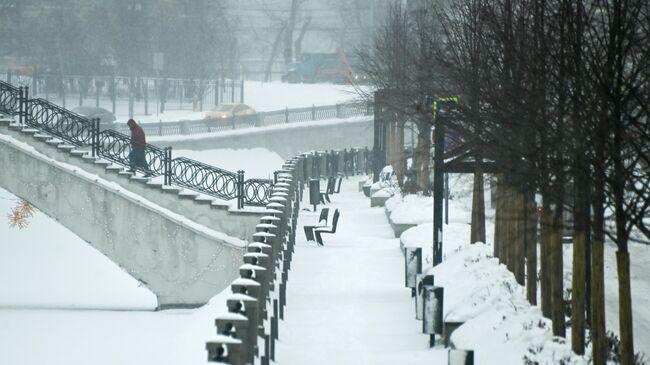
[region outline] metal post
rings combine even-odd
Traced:
[[[237,193],[238,205],[238,209],[243,209],[244,207],[244,170],[239,170],[237,173]]]
[[[433,246],[433,262],[434,266],[442,262],[442,215],[443,211],[444,167],[444,137],[445,131],[443,113],[439,109],[435,119],[434,162],[434,170],[433,193],[434,202],[433,213]]]
[[[24,87],[21,86],[18,88],[19,92],[19,124],[24,127],[24,119],[25,99],[25,92]]]
[[[444,208],[445,224],[448,225],[448,221],[449,201],[449,174],[445,173],[444,176]]]
[[[94,157],[98,157],[99,155],[99,132],[100,118],[93,118],[92,121],[93,128],[92,129],[92,156]]]
[[[170,186],[171,185],[172,175],[172,147],[166,147],[165,150],[165,158],[164,177],[165,175],[164,181],[164,185]]]
[[[287,106],[285,109],[285,123],[288,123],[289,121],[289,110]]]

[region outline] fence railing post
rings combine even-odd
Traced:
[[[237,173],[237,193],[238,205],[238,209],[243,209],[244,207],[244,170],[239,170]]]
[[[312,121],[316,120],[316,108],[314,103],[312,106]]]
[[[244,81],[243,77],[241,81],[240,92],[240,103],[244,103]]]
[[[285,123],[288,123],[289,121],[289,110],[287,106],[285,109]]]
[[[92,129],[91,127],[92,135],[92,157],[99,157],[99,132],[100,118],[95,118],[91,120],[92,122]]]
[[[164,172],[164,185],[170,186],[171,185],[172,163],[172,147],[167,147],[163,150],[165,151]]]
[[[340,118],[341,109],[340,108],[340,104],[337,103],[335,106],[336,112],[336,118]]]

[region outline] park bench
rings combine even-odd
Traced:
[[[329,195],[337,193],[340,193],[340,189],[343,177],[342,175],[339,175],[338,178],[334,176],[329,176],[327,186],[325,191],[320,192],[320,202],[325,204],[325,201],[331,202]]]
[[[318,221],[318,225],[306,226],[304,226],[304,229],[305,235],[308,241],[315,241],[314,233],[314,229],[319,227],[323,227],[327,226],[328,218],[329,208],[323,208],[320,213],[319,219]]]
[[[336,209],[334,213],[331,226],[318,227],[313,230],[314,233],[317,241],[319,245],[324,246],[321,235],[325,233],[332,234],[336,233],[338,221],[340,215],[338,209]]]
[[[336,182],[336,178],[332,176],[331,175],[328,179],[327,185],[325,190],[320,192],[320,202],[325,205],[325,202],[331,202],[329,195],[334,193],[335,184]]]

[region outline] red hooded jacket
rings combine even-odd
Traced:
[[[146,144],[145,134],[143,130],[133,119],[129,119],[127,123],[131,131],[131,143],[132,147],[137,147],[135,146],[144,147]]]

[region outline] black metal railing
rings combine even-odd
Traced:
[[[13,115],[17,115],[19,112],[20,102],[22,90],[7,83],[0,80],[0,114]]]
[[[144,150],[145,158],[147,165],[143,166],[135,164],[132,165],[129,156],[131,150],[131,140],[129,136],[112,130],[106,130],[98,133],[97,147],[98,156],[115,163],[135,169],[144,173],[156,176],[167,175],[166,173],[169,167],[167,161],[168,157],[167,148],[160,148],[150,144],[146,144]]]
[[[92,143],[93,135],[93,122],[90,120],[56,105],[44,99],[30,99],[27,104],[27,117],[25,123],[29,126],[40,130],[63,140],[77,146],[87,146]]]
[[[226,200],[234,199],[238,197],[237,180],[237,174],[232,172],[215,167],[198,161],[183,157],[179,157],[171,160],[171,174],[173,183],[193,190],[199,192]]]
[[[243,187],[243,194],[244,200],[247,205],[259,206],[263,206],[268,203],[273,185],[273,180],[267,179],[249,179],[244,182]]]

